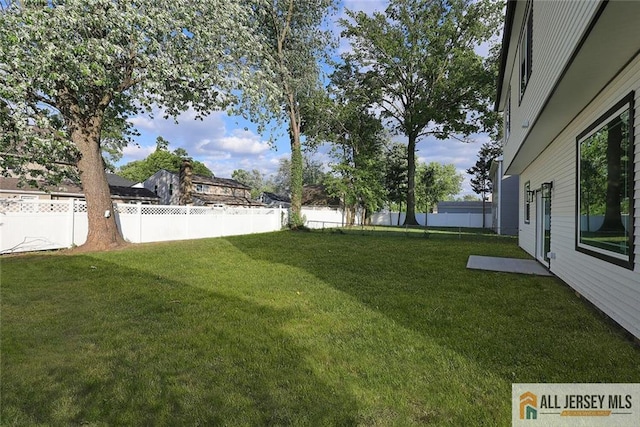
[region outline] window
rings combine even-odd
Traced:
[[[533,194],[531,191],[530,181],[525,182],[524,191],[524,199],[525,203],[524,210],[524,221],[526,224],[530,224],[532,195]]]
[[[628,268],[633,268],[633,114],[633,93],[631,93],[577,137],[578,185],[576,249],[580,251]]]
[[[519,48],[520,74],[520,98],[521,100],[530,78],[532,70],[532,45],[533,21],[532,0],[528,1],[526,6],[524,23],[525,23],[521,36]]]
[[[204,184],[196,184],[196,192],[201,193],[208,193],[209,191],[209,186]]]
[[[173,184],[170,184],[169,187],[169,194],[172,195],[173,193]]]

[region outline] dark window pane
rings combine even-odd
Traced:
[[[629,179],[632,167],[629,156],[630,134],[630,114],[628,107],[604,120],[602,125],[579,142],[580,157],[579,172],[580,200],[579,213],[579,244],[604,252],[620,255],[628,259],[631,249],[630,228],[631,224],[630,207],[631,188],[629,188]]]

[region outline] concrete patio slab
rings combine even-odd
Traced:
[[[507,258],[480,256],[471,255],[468,260],[467,267],[469,269],[474,269],[492,271],[518,273],[545,276],[553,276],[546,268],[536,261],[534,260]]]

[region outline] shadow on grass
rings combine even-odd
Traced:
[[[510,241],[517,242],[517,236],[499,235],[489,229],[458,227],[435,227],[413,226],[400,226],[361,225],[357,226],[332,228],[317,228],[310,231],[317,233],[345,234],[375,236],[380,237],[384,236],[389,237],[393,236],[398,237],[437,239],[444,240],[463,239],[467,241],[486,241],[490,239],[497,241]]]
[[[227,240],[251,258],[302,268],[337,290],[352,296],[371,309],[445,347],[509,382],[640,382],[640,353],[619,328],[608,323],[558,279],[553,278],[467,270],[465,266],[469,254],[522,257],[526,256],[512,238],[503,239],[489,236],[485,239],[476,236],[469,240],[446,237],[434,240],[389,236],[382,232],[377,236],[369,232],[365,235],[332,233],[283,233],[270,239],[268,247],[260,237],[244,236]]]
[[[1,337],[2,345],[1,417],[3,425],[70,424],[129,425],[274,425],[293,424],[320,425],[353,424],[358,403],[347,392],[325,385],[304,363],[305,351],[280,331],[281,324],[289,317],[288,311],[259,306],[244,300],[188,286],[182,283],[84,256],[30,258],[12,263],[11,268],[3,268]],[[50,282],[37,283],[20,280],[23,274],[37,269],[49,272]],[[115,268],[119,273],[117,283],[113,280]]]

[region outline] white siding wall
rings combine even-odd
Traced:
[[[177,174],[173,174],[163,169],[157,172],[146,180],[143,182],[144,188],[156,193],[160,198],[160,205],[177,205],[179,202],[179,178]]]
[[[535,255],[536,203],[531,204],[531,224],[524,224],[523,196],[525,183],[530,180],[532,189],[538,189],[542,182],[553,181],[551,213],[551,252],[555,253],[557,258],[551,261],[551,271],[636,336],[640,338],[640,57],[636,57],[632,63],[583,111],[521,175],[520,186],[520,245],[531,255]],[[631,92],[635,91],[635,228],[635,267],[632,271],[582,253],[575,251],[576,155],[576,137],[610,108]]]
[[[526,3],[525,1],[517,2],[519,6],[510,42],[510,49],[515,52],[515,57],[510,59],[509,69],[510,76],[508,80],[511,88],[511,127],[510,136],[504,147],[504,156],[507,163],[514,157],[528,130],[522,127],[523,122],[528,121],[532,126],[539,112],[581,39],[599,5],[600,1],[547,1],[533,0],[532,74],[520,104],[519,65],[518,45],[521,34],[522,18]],[[503,90],[507,91],[509,87],[508,83]]]

